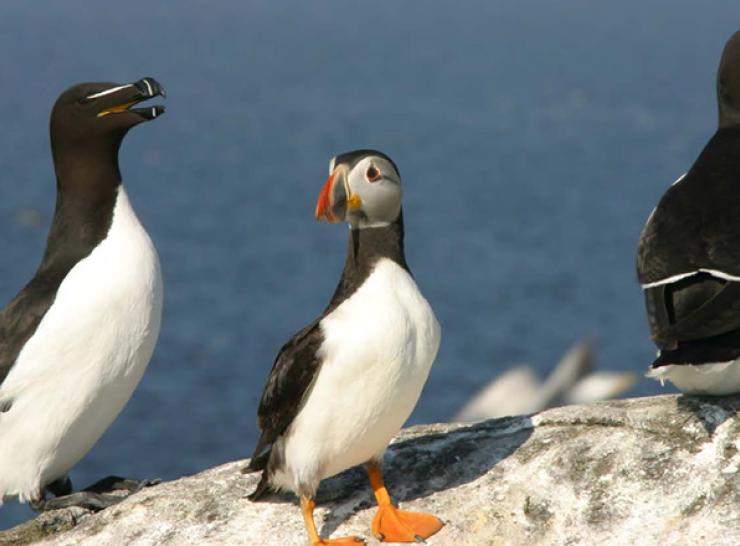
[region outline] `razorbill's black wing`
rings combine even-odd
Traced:
[[[20,292],[0,314],[0,387],[12,367],[22,347],[31,336],[51,304],[55,293],[54,287],[48,287],[45,291],[42,287],[31,289],[32,282],[29,286]]]

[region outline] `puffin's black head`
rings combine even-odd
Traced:
[[[128,84],[104,83],[84,83],[76,85],[63,92],[55,103],[51,113],[50,130],[53,150],[66,144],[76,148],[87,143],[117,145],[130,128],[142,122],[153,120],[164,112],[164,107],[159,105],[137,108],[130,107],[156,96],[165,96],[164,88],[153,78],[146,77],[134,83]]]
[[[320,194],[317,204],[315,214],[316,219],[332,222],[348,221],[354,228],[377,227],[390,224],[398,218],[401,210],[402,189],[399,171],[391,158],[379,151],[363,149],[338,155],[330,161],[330,175]]]
[[[736,31],[726,43],[719,66],[717,81],[717,88],[719,111],[719,120],[720,128],[740,124],[740,31]]]

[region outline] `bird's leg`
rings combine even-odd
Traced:
[[[366,544],[362,538],[353,536],[334,539],[322,539],[318,534],[313,517],[313,513],[315,506],[315,501],[310,497],[301,494],[300,499],[301,508],[303,515],[305,524],[309,537],[309,546],[357,546],[361,544]]]
[[[422,542],[439,531],[443,526],[442,521],[430,514],[402,511],[393,505],[385,485],[380,467],[377,462],[373,461],[367,464],[367,472],[378,506],[378,511],[372,522],[372,532],[380,541],[395,542]]]
[[[78,506],[96,512],[117,504],[131,495],[150,485],[156,485],[160,480],[139,480],[127,479],[115,476],[110,476],[95,483],[84,490],[72,493],[71,482],[66,477],[51,483],[47,487],[53,494],[63,493],[53,499],[45,500],[43,496],[30,503],[31,508],[40,512]],[[126,495],[114,494],[115,491],[127,491]]]

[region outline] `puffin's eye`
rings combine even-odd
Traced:
[[[371,165],[366,172],[366,177],[368,181],[373,182],[377,181],[380,177],[380,173],[379,171],[375,166]]]

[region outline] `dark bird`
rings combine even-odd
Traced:
[[[740,201],[740,32],[736,32],[726,44],[720,62],[717,79],[717,97],[719,113],[719,127],[689,170],[668,189],[648,219],[640,238],[637,254],[638,277],[645,295],[647,312],[652,338],[660,349],[647,375],[662,381],[669,380],[685,393],[722,395],[740,391],[740,215],[735,208]]]
[[[50,134],[57,189],[56,207],[41,264],[32,279],[0,313],[0,502],[15,497],[40,511],[78,504],[99,510],[123,498],[104,491],[122,487],[132,491],[147,483],[109,477],[86,491],[73,493],[67,473],[92,447],[127,403],[149,362],[161,327],[162,283],[158,255],[148,235],[137,218],[122,185],[117,152],[128,129],[163,114],[163,106],[134,107],[137,103],[165,93],[158,82],[148,77],[131,84],[86,83],[73,86],[60,95],[51,112]],[[58,496],[46,501],[46,489]]]
[[[431,308],[414,281],[405,258],[401,179],[395,163],[386,154],[371,150],[359,150],[337,156],[330,162],[330,175],[318,199],[315,215],[318,220],[349,223],[349,240],[344,272],[325,312],[290,339],[279,352],[262,395],[258,413],[259,439],[247,471],[263,471],[260,483],[249,498],[258,500],[270,490],[290,490],[298,494],[311,545],[349,545],[362,541],[358,538],[322,539],[317,532],[313,517],[315,494],[321,480],[356,465],[365,464],[379,508],[371,526],[374,536],[390,542],[411,542],[432,536],[443,526],[440,520],[432,515],[398,510],[392,503],[383,481],[380,464],[386,446],[410,415],[420,395],[440,344],[440,327]]]

